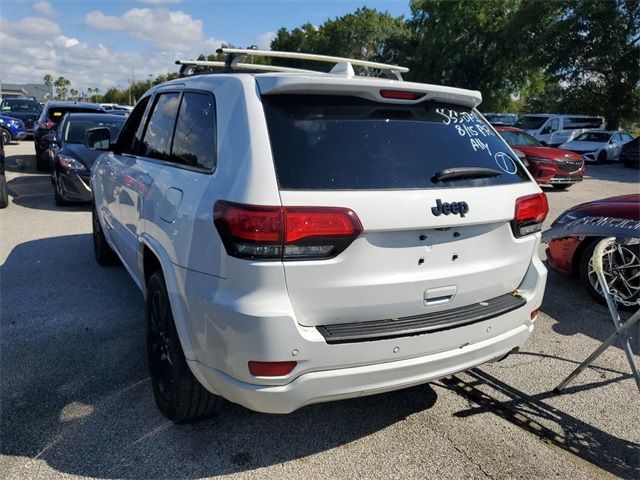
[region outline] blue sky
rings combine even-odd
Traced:
[[[75,88],[98,87],[103,91],[112,86],[124,87],[130,79],[132,66],[137,80],[145,79],[149,76],[174,70],[173,60],[177,58],[191,58],[200,53],[211,53],[223,42],[239,46],[259,45],[264,48],[280,27],[293,28],[309,22],[315,25],[365,6],[398,15],[409,16],[409,0],[365,1],[339,0],[320,1],[314,0],[214,0],[210,1],[198,0],[64,0],[54,1],[0,0],[0,80],[4,82],[39,82],[45,73],[67,77]]]

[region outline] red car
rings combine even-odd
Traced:
[[[580,155],[569,151],[545,146],[536,139],[521,129],[510,127],[496,127],[496,129],[507,143],[513,148],[523,153],[525,157],[528,169],[539,185],[550,185],[557,189],[563,190],[568,188],[575,183],[582,181],[585,170],[584,161]]]
[[[550,241],[546,251],[548,264],[552,269],[566,275],[580,278],[588,292],[599,301],[604,302],[602,292],[590,263],[591,256],[600,237],[568,237]],[[623,245],[609,258],[604,259],[605,276],[611,281],[610,287],[615,288],[622,299],[631,302],[636,302],[640,293],[640,242],[630,245]],[[587,216],[608,217],[640,221],[640,194],[628,194],[599,200],[578,205],[568,210],[562,214],[553,222],[552,227],[566,223]]]

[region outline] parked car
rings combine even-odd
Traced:
[[[125,121],[125,117],[118,115],[87,113],[68,113],[64,118],[54,133],[50,133],[48,153],[51,163],[51,173],[56,205],[61,206],[79,202],[90,202],[92,198],[90,179],[90,171],[100,151],[88,148],[85,143],[87,130],[100,127],[109,129],[111,137],[116,138]]]
[[[578,182],[582,181],[585,170],[584,162],[580,155],[569,151],[545,146],[533,137],[522,130],[512,127],[498,127],[496,129],[507,143],[515,149],[524,153],[528,170],[540,185],[550,185],[557,189],[563,190]]]
[[[483,115],[488,122],[495,126],[510,126],[514,124],[518,119],[517,114],[509,113],[484,113]]]
[[[597,116],[573,115],[543,114],[527,114],[516,121],[513,126],[524,130],[545,145],[556,147],[571,140],[580,134],[588,130],[605,128],[605,117]]]
[[[42,107],[37,100],[28,98],[10,98],[8,99],[4,99],[0,104],[0,113],[4,115],[20,119],[24,124],[25,130],[28,135],[33,134],[34,125],[41,113]]]
[[[546,251],[548,264],[552,269],[562,274],[572,277],[578,277],[591,296],[603,303],[605,301],[590,260],[596,245],[602,239],[599,237],[569,237],[550,241]],[[635,302],[640,292],[640,244],[631,245],[621,246],[611,256],[604,259],[605,276],[611,281],[610,287],[615,289],[623,300]],[[632,194],[602,199],[575,206],[563,213],[553,222],[552,226],[561,225],[586,216],[607,217],[640,221],[640,194]]]
[[[4,144],[8,144],[12,141],[25,139],[26,133],[24,123],[19,119],[3,115],[0,115],[0,132],[3,139]]]
[[[6,208],[9,204],[7,184],[5,170],[5,161],[4,140],[4,136],[0,136],[0,209]]]
[[[46,154],[49,144],[45,139],[49,133],[53,132],[66,113],[72,112],[77,113],[105,113],[100,105],[91,103],[77,102],[48,102],[43,109],[39,118],[35,125],[33,133],[36,156],[36,166],[39,171],[47,171],[50,165],[49,156]]]
[[[625,167],[630,168],[636,167],[636,168],[640,167],[640,137],[637,137],[629,142],[625,143],[622,147],[619,158],[620,162],[622,162]]]
[[[586,162],[601,163],[607,161],[618,161],[622,147],[626,143],[634,139],[629,133],[621,131],[603,131],[597,130],[585,132],[581,134],[571,141],[563,144],[560,148],[572,151],[580,154]]]
[[[382,78],[356,77],[349,63],[340,63],[338,73],[220,73],[189,76],[155,86],[140,98],[113,147],[98,157],[92,170],[94,251],[99,265],[122,261],[147,301],[147,344],[152,386],[158,407],[168,418],[181,423],[214,412],[220,397],[261,412],[288,413],[308,404],[378,393],[427,382],[503,356],[527,342],[542,299],[547,273],[537,255],[541,224],[548,211],[547,199],[509,148],[473,108],[482,101],[479,92]],[[95,128],[88,137],[88,145],[110,144],[109,131]]]

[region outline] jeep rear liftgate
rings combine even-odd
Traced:
[[[513,224],[517,200],[539,192],[507,146],[471,108],[433,101],[418,103],[380,103],[353,96],[276,94],[262,95],[283,209],[326,207],[349,209],[356,217],[363,231],[344,248],[326,251],[323,258],[283,258],[288,291],[298,322],[306,326],[324,326],[325,333],[341,331],[336,326],[379,319],[409,317],[412,327],[426,328],[433,313],[470,306],[502,296],[518,288],[530,264],[537,243],[535,235],[520,237]],[[375,325],[383,330],[389,326]]]

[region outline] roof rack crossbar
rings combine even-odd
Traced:
[[[189,60],[176,60],[176,65],[181,65],[180,72],[181,76],[188,76],[192,74],[195,67],[209,67],[225,69],[241,69],[259,71],[286,72],[297,73],[320,73],[316,71],[279,66],[258,64],[236,63],[229,68],[226,61],[211,61]]]
[[[355,59],[324,55],[294,52],[269,51],[252,49],[246,49],[228,48],[224,47],[218,49],[216,53],[223,54],[230,56],[239,55],[294,59],[316,61],[337,64],[343,62],[347,62],[352,65],[382,70],[385,74],[401,80],[401,73],[405,73],[410,70],[406,67]]]

